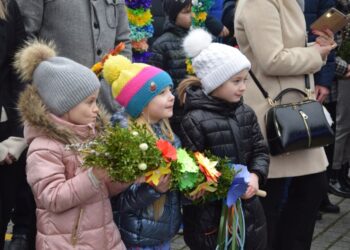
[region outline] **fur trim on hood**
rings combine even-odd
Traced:
[[[35,86],[31,85],[27,85],[26,89],[21,94],[19,98],[18,106],[21,118],[23,123],[40,131],[40,134],[43,134],[53,139],[61,142],[65,144],[72,144],[80,141],[76,134],[68,128],[54,122],[50,117],[50,113],[42,101]],[[109,124],[109,116],[103,107],[99,106],[100,111],[96,123],[95,128],[97,133],[101,133],[104,127]]]

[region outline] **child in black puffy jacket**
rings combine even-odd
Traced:
[[[246,89],[247,76],[251,65],[247,58],[238,50],[229,46],[211,42],[211,36],[203,30],[199,29],[190,32],[183,45],[186,53],[192,60],[192,64],[198,78],[192,77],[185,80],[178,87],[180,100],[184,103],[185,114],[181,122],[179,135],[184,146],[194,151],[203,151],[208,150],[215,155],[228,158],[232,163],[246,165],[250,173],[250,179],[247,190],[242,197],[246,226],[246,238],[244,249],[265,250],[267,241],[266,223],[263,210],[259,200],[256,196],[259,186],[265,182],[268,174],[269,159],[268,150],[260,130],[255,113],[250,107],[243,103],[242,95]],[[210,250],[216,248],[222,201],[218,200],[200,205],[183,206],[184,236],[186,244],[192,249]]]

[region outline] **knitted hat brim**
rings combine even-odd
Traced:
[[[230,61],[211,71],[211,72],[201,79],[204,92],[208,94],[210,93],[223,84],[233,76],[245,69],[250,70],[251,66],[250,62],[244,57],[242,57],[240,64],[236,64],[238,63]]]
[[[125,109],[126,109],[126,111],[131,117],[136,118],[140,115],[144,108],[150,103],[152,99],[162,92],[166,87],[173,86],[172,80],[170,76],[165,72],[164,71],[160,71],[157,75],[147,81],[142,87],[133,97],[129,102]],[[152,90],[153,86],[156,86],[154,90]]]

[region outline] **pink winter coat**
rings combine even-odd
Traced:
[[[73,152],[64,148],[66,144],[71,143],[70,139],[86,140],[95,133],[95,128],[87,125],[74,125],[46,112],[43,108],[40,100],[37,95],[34,87],[29,87],[24,93],[25,101],[22,95],[19,106],[25,123],[25,137],[29,145],[27,164],[27,179],[33,191],[37,207],[37,228],[36,249],[60,250],[71,249],[96,250],[125,249],[119,231],[113,221],[112,211],[109,197],[119,193],[127,188],[127,184],[102,182],[99,186],[94,186],[88,175],[87,169],[81,167],[81,159]],[[30,105],[27,104],[30,99]]]

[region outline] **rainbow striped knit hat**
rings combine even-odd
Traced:
[[[125,57],[120,55],[115,56],[109,56],[107,60],[104,62],[103,73],[104,78],[112,87],[112,94],[116,101],[125,108],[127,113],[133,118],[137,118],[152,99],[163,91],[167,86],[173,86],[172,80],[168,73],[156,67],[141,63],[131,63],[131,61]]]

